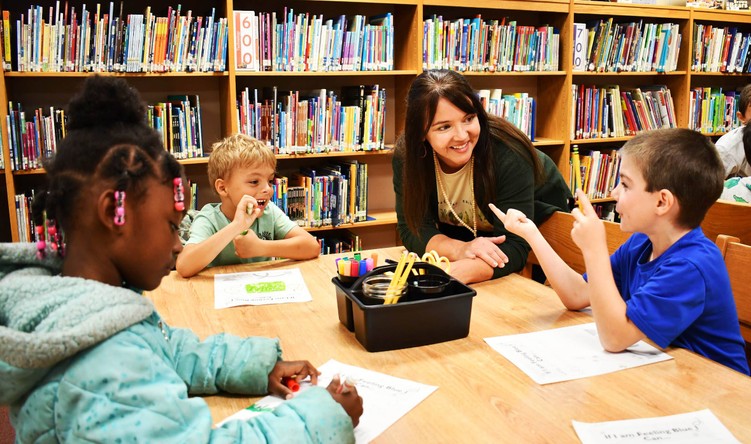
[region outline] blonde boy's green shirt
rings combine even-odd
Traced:
[[[249,227],[260,239],[269,240],[283,239],[297,224],[293,221],[272,202],[268,202],[262,215]],[[190,230],[190,237],[186,244],[197,244],[207,239],[225,227],[231,222],[222,212],[220,203],[212,203],[204,206],[193,221]],[[264,261],[272,259],[269,257],[263,257],[239,258],[235,252],[234,243],[230,242],[208,265],[207,267]]]

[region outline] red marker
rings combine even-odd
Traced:
[[[289,388],[292,392],[295,392],[299,391],[300,387],[299,383],[293,378],[291,377],[285,377],[283,378],[282,379],[282,384]]]

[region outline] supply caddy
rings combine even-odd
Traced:
[[[370,352],[398,349],[430,344],[462,338],[468,335],[471,315],[472,299],[476,294],[475,290],[452,278],[442,268],[423,262],[416,262],[413,267],[414,272],[407,280],[407,290],[394,304],[384,304],[384,299],[366,297],[363,291],[363,282],[370,277],[396,271],[397,265],[393,264],[378,267],[360,277],[351,286],[341,281],[336,277],[332,278],[336,292],[339,321],[355,334],[356,339]]]

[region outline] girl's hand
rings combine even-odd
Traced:
[[[508,256],[497,246],[506,240],[506,236],[498,236],[496,237],[479,237],[469,242],[464,243],[456,256],[460,259],[464,258],[469,259],[481,259],[493,268],[498,267],[503,267],[508,261]]]
[[[339,376],[337,375],[326,388],[335,401],[339,403],[350,417],[352,421],[353,427],[357,427],[360,418],[363,413],[363,398],[358,394],[355,386],[347,381],[343,382],[341,381]]]
[[[604,248],[607,250],[606,236],[603,222],[598,216],[585,193],[579,189],[576,193],[581,209],[575,208],[571,213],[575,219],[571,233],[571,236],[576,245],[581,249],[584,254],[591,252],[599,248]]]
[[[504,225],[506,229],[510,232],[518,235],[525,239],[529,239],[537,230],[536,225],[521,212],[514,209],[509,209],[505,214],[492,203],[488,206],[496,216]]]
[[[317,384],[317,379],[320,372],[308,361],[303,361],[278,361],[268,376],[268,389],[270,394],[280,396],[285,399],[289,399],[293,396],[293,392],[286,386],[282,382],[282,378],[287,377],[295,379],[298,383],[310,376],[312,385]]]

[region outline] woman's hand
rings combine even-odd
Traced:
[[[483,282],[492,278],[493,274],[493,268],[489,267],[486,263],[479,259],[462,259],[451,263],[450,274],[453,278],[465,284],[469,284],[479,282]]]
[[[339,403],[350,417],[352,421],[353,427],[355,427],[359,424],[359,420],[363,412],[363,399],[357,392],[355,385],[348,381],[342,382],[337,374],[332,380],[327,389],[333,399]]]
[[[291,399],[293,392],[287,386],[282,383],[282,379],[286,377],[294,379],[299,383],[310,375],[312,385],[317,384],[317,378],[320,373],[308,360],[302,361],[278,361],[268,376],[268,387],[269,393],[279,396],[285,399]]]
[[[464,243],[456,256],[460,259],[478,259],[482,260],[492,268],[503,267],[509,260],[506,254],[497,246],[506,240],[506,236],[498,236],[496,237],[478,237],[471,241]]]

